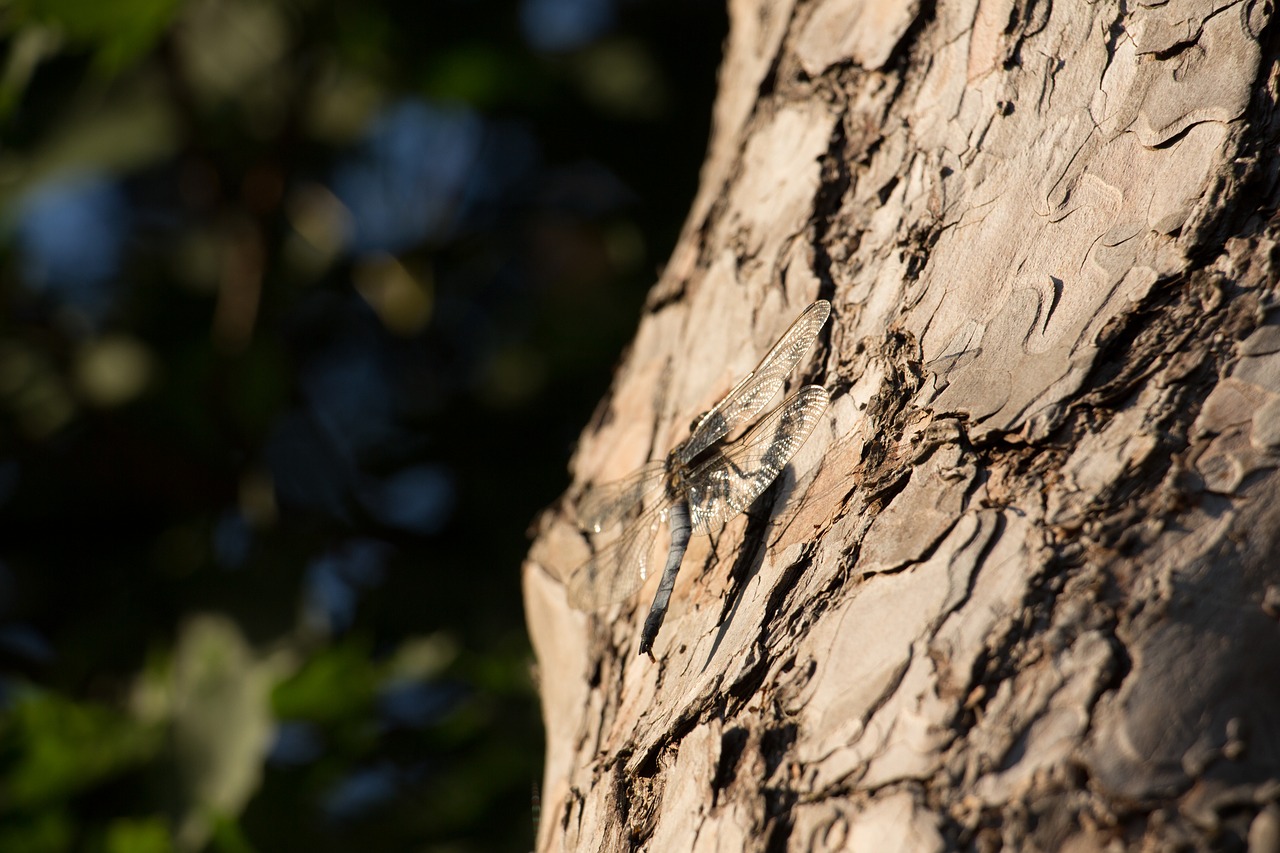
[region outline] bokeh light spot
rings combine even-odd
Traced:
[[[151,382],[155,373],[155,364],[149,349],[136,339],[125,335],[109,335],[85,343],[77,354],[74,372],[76,387],[82,398],[93,405],[105,408],[120,406],[133,400],[143,393]]]
[[[549,52],[564,52],[582,47],[611,29],[615,21],[613,0],[523,0],[520,9],[520,21],[523,34],[530,45],[537,50]]]
[[[377,255],[362,261],[354,269],[354,281],[356,289],[377,314],[388,331],[400,336],[410,336],[422,330],[430,319],[434,295],[429,282],[414,275],[397,259],[388,255]]]
[[[121,265],[130,222],[130,208],[127,200],[114,181],[97,173],[60,176],[33,189],[20,204],[16,236],[21,255],[23,282],[32,291],[49,297],[94,325],[104,319],[115,298],[113,279]]]

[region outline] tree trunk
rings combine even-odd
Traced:
[[[568,608],[562,580],[588,554],[568,500],[545,516],[522,575],[548,736],[540,850],[907,850],[1280,848],[1280,311],[1274,294],[1277,251],[1277,38],[1270,3],[887,2],[735,0],[702,190],[599,415],[583,435],[573,466],[576,483],[607,481],[667,452],[814,298],[830,299],[833,315],[797,378],[824,383],[833,396],[826,417],[779,484],[713,542],[693,537],[652,662],[635,651],[656,578],[625,604],[591,615]]]

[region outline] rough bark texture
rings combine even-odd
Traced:
[[[730,0],[731,23],[703,186],[606,402],[583,436],[573,467],[577,482],[609,480],[668,450],[813,298],[830,298],[835,311],[802,375],[833,391],[827,420],[794,461],[792,472],[714,543],[694,537],[652,662],[635,655],[636,636],[655,585],[604,614],[572,612],[560,581],[586,554],[567,502],[546,515],[523,573],[529,625],[538,661],[548,746],[540,850],[867,850],[1280,848],[1280,309],[1276,292],[1277,32],[1269,2],[1080,3]]]

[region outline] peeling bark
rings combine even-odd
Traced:
[[[828,415],[777,486],[715,541],[692,540],[652,662],[633,653],[654,580],[631,601],[595,615],[569,609],[561,580],[587,555],[567,501],[545,514],[522,574],[548,737],[539,850],[757,850],[1126,849],[1280,849],[1280,310],[1276,296],[1279,51],[1271,4],[1176,1],[1160,4],[768,2],[730,0],[731,24],[702,189],[598,420],[584,434],[572,465],[576,483],[608,481],[669,450],[811,300],[830,299],[834,315],[796,384],[818,380],[833,392]]]

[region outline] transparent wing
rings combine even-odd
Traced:
[[[829,402],[828,392],[820,386],[812,385],[801,388],[736,441],[693,470],[687,477],[686,486],[694,531],[715,534],[735,515],[745,510],[774,480],[812,432]]]
[[[597,610],[628,597],[641,586],[653,562],[653,552],[658,532],[667,515],[669,503],[661,502],[646,511],[627,526],[616,540],[597,552],[570,575],[568,583],[569,602],[575,609],[586,611]]]
[[[813,342],[830,313],[830,303],[820,299],[809,306],[775,344],[753,371],[743,378],[721,401],[699,420],[690,438],[677,451],[679,461],[687,463],[739,425],[751,420],[781,389],[784,381]]]
[[[587,489],[577,503],[576,514],[578,525],[584,530],[599,533],[617,524],[624,523],[641,512],[646,499],[662,487],[664,479],[664,461],[654,461],[646,464],[624,478]]]

